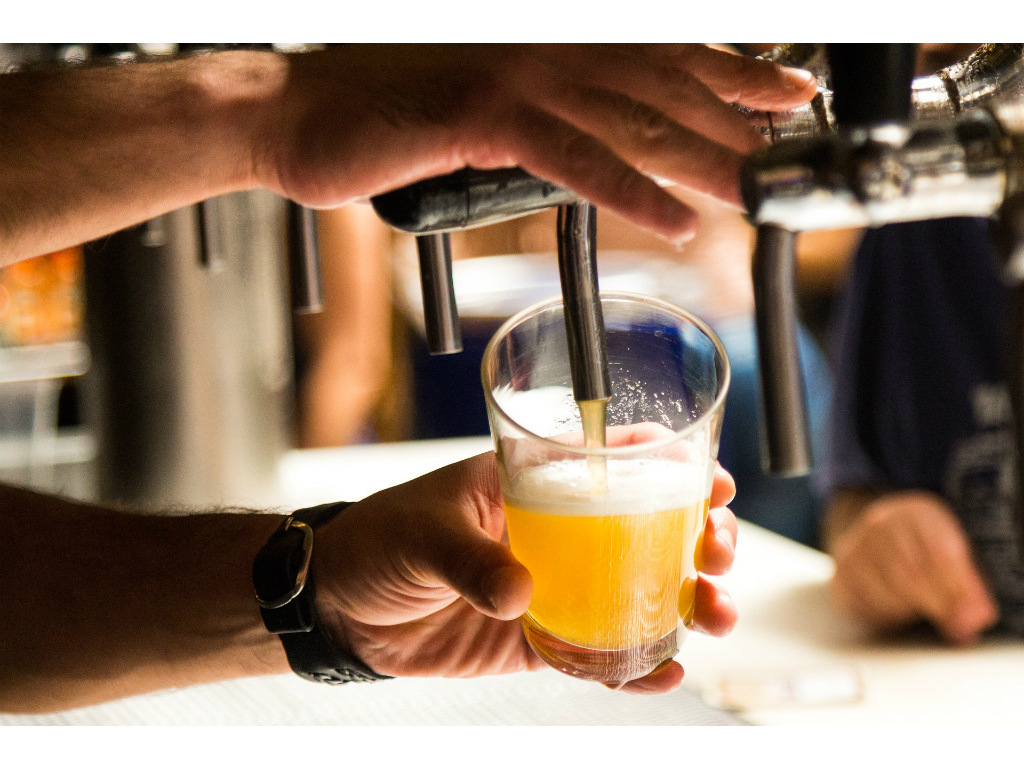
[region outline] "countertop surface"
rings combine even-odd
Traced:
[[[738,605],[741,619],[731,636],[721,639],[689,633],[677,658],[687,671],[682,690],[658,697],[630,696],[569,678],[551,670],[472,680],[404,679],[338,688],[307,683],[291,675],[249,679],[161,692],[46,716],[0,716],[0,724],[559,724],[597,725],[716,724],[998,724],[1019,723],[1024,705],[1024,644],[1012,639],[989,638],[974,648],[950,648],[929,635],[876,638],[836,611],[827,587],[833,568],[830,557],[741,521],[735,568],[723,579]],[[489,438],[470,438],[291,452],[280,464],[283,497],[296,507],[337,499],[355,500],[448,463],[490,449]],[[735,712],[713,707],[729,700]]]

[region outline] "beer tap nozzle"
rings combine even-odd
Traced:
[[[450,241],[448,233],[435,233],[417,236],[416,240],[419,262],[426,336],[429,354],[434,355],[458,353],[463,349],[459,316],[455,295],[451,260]]]
[[[596,262],[596,211],[590,203],[580,203],[560,207],[558,215],[558,256],[570,366],[574,396],[577,402],[601,400],[606,401],[612,396],[603,316],[599,295]]]
[[[766,224],[758,227],[752,267],[755,296],[755,314],[761,381],[762,405],[762,461],[766,471],[781,476],[796,476],[808,473],[812,465],[809,419],[800,360],[797,332],[797,311],[794,281],[796,234],[780,227]]]
[[[323,300],[320,256],[316,214],[313,209],[288,201],[287,205],[288,257],[293,312],[304,314],[317,313],[323,310]]]

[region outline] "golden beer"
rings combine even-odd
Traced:
[[[696,569],[693,556],[705,521],[706,493],[703,468],[670,460],[607,458],[607,492],[593,495],[588,460],[566,460],[524,469],[504,488],[506,518],[512,551],[534,577],[534,593],[523,627],[532,645],[545,660],[570,673],[611,683],[638,678],[675,654],[677,624],[692,608]]]

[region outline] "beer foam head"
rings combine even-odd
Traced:
[[[597,494],[591,492],[591,472],[586,459],[565,460],[524,469],[508,483],[511,487],[506,490],[506,502],[521,509],[555,515],[597,516],[643,514],[691,506],[704,501],[706,467],[700,464],[675,462],[663,459],[621,459],[609,458],[606,462],[608,491]]]
[[[579,411],[571,388],[560,386],[547,386],[524,391],[514,390],[510,385],[494,389],[492,394],[496,402],[515,423],[534,434],[546,437],[581,430],[581,421]]]

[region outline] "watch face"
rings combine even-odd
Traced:
[[[302,592],[308,576],[313,544],[313,531],[311,527],[289,517],[282,526],[271,537],[256,557],[253,568],[253,581],[257,600],[262,608],[275,609],[286,605]]]

